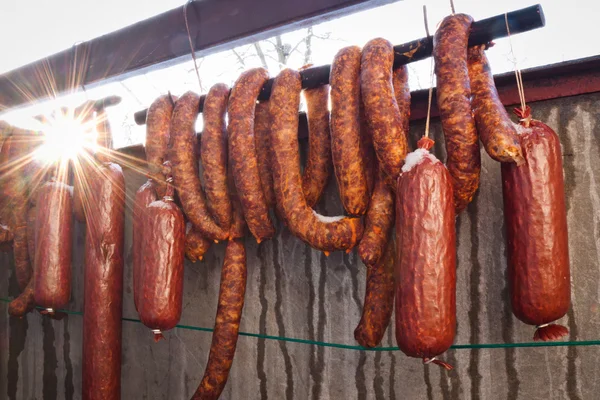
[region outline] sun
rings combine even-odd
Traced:
[[[43,135],[43,142],[35,152],[34,157],[38,160],[48,164],[60,161],[76,161],[79,155],[85,150],[95,150],[97,133],[95,124],[93,122],[94,118],[87,118],[88,121],[83,121],[81,117],[75,117],[72,110],[68,110],[55,113],[51,116],[44,119],[42,131]]]

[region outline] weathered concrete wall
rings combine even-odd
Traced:
[[[401,352],[364,352],[240,337],[236,356],[223,399],[598,399],[600,347],[564,347],[505,349],[451,350],[443,357],[456,367],[450,374],[435,366],[423,366],[419,360],[406,358]],[[327,258],[318,252],[312,251],[280,226],[278,237],[259,246],[252,240],[247,240],[248,264],[248,285],[241,330],[354,345],[353,331],[360,318],[365,270],[355,253],[348,255],[336,253]],[[546,122],[557,131],[563,144],[572,274],[572,308],[562,322],[571,330],[570,340],[600,340],[600,135],[596,126],[600,120],[600,93],[533,104],[534,116]],[[457,221],[458,243],[458,331],[455,344],[530,342],[534,330],[512,317],[507,295],[501,188],[499,165],[483,154],[482,185],[474,202]],[[0,399],[80,399],[81,371],[82,318],[76,314],[56,322],[35,313],[22,320],[8,319],[6,304],[0,303]],[[166,340],[156,344],[147,329],[139,323],[123,322],[122,399],[189,399],[203,375],[211,340],[211,333],[181,329],[166,332]],[[213,327],[224,247],[216,245],[201,263],[186,264],[183,324]],[[83,224],[76,225],[72,310],[82,310]],[[12,274],[12,255],[0,255],[0,296],[14,295],[16,283]],[[131,290],[131,254],[126,256],[124,315],[136,319]],[[336,214],[341,210],[333,183],[319,209],[326,214]],[[434,124],[437,154],[443,157],[443,142],[438,124]],[[143,180],[128,173],[127,177],[130,197]],[[394,345],[393,329],[388,329],[383,346]],[[414,139],[423,132],[423,125],[413,126]],[[131,223],[127,224],[127,250],[131,245]]]

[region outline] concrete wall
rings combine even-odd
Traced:
[[[443,357],[456,367],[449,373],[404,356],[401,352],[366,352],[321,347],[241,336],[223,399],[597,399],[600,388],[600,347],[559,347],[504,349],[452,350]],[[241,331],[349,344],[354,344],[353,331],[359,321],[364,293],[365,270],[355,253],[326,256],[310,249],[280,226],[278,237],[259,246],[247,239],[248,283]],[[563,145],[572,275],[572,310],[560,321],[571,330],[570,340],[600,340],[600,137],[596,126],[600,118],[600,93],[533,104],[534,116],[546,122],[558,132]],[[513,318],[507,298],[505,253],[499,164],[483,154],[481,187],[474,202],[457,221],[458,243],[457,344],[531,342],[533,329]],[[79,399],[81,391],[82,317],[75,314],[57,322],[33,313],[23,320],[8,319],[6,303],[0,303],[0,399]],[[193,393],[202,376],[211,342],[211,333],[176,328],[166,334],[166,340],[156,344],[147,329],[139,323],[123,322],[122,399],[187,399]],[[181,324],[213,327],[224,248],[220,244],[211,249],[202,263],[186,264],[184,306]],[[71,310],[82,310],[83,225],[77,223]],[[0,255],[0,296],[16,295],[11,254]],[[125,272],[124,316],[136,318],[131,291],[131,254],[127,252]],[[334,183],[318,209],[329,216],[341,212]],[[443,157],[443,142],[438,123],[434,124],[435,153]],[[143,180],[127,173],[130,196]],[[393,329],[388,329],[383,346],[394,345]],[[126,249],[131,248],[131,223],[127,224]],[[422,123],[413,127],[414,139],[423,132]]]

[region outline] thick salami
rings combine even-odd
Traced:
[[[190,222],[186,224],[185,241],[185,254],[188,259],[192,262],[199,261],[203,259],[204,255],[208,250],[210,248],[211,242],[203,237],[193,226]]]
[[[396,208],[397,261],[395,270],[396,284],[396,338],[398,346],[407,356],[422,358],[424,363],[434,362],[448,369],[453,367],[435,358],[450,347],[454,339],[456,328],[456,273],[455,212],[450,174],[444,165],[428,151],[434,141],[424,138],[419,141],[419,148],[408,155],[398,182]]]
[[[390,321],[394,305],[395,286],[394,281],[395,249],[394,241],[390,238],[387,244],[384,255],[374,266],[367,266],[366,290],[362,316],[358,326],[354,332],[354,337],[361,346],[369,348],[377,346],[381,341]]]
[[[334,170],[342,203],[347,214],[360,216],[366,212],[369,200],[368,186],[364,160],[361,153],[361,135],[360,112],[361,91],[360,82],[361,52],[359,47],[351,46],[342,49],[335,55],[331,68],[330,76],[331,94],[331,147]]]
[[[389,41],[381,38],[377,38],[368,42],[363,48],[360,66],[360,78],[362,99],[365,109],[366,116],[371,130],[373,143],[380,167],[389,176],[395,180],[400,173],[400,169],[407,153],[406,129],[407,123],[402,118],[408,118],[408,115],[401,115],[395,98],[392,77],[392,69],[394,57],[393,47]]]
[[[446,164],[452,178],[455,205],[457,214],[464,210],[471,201],[479,185],[479,180],[481,165],[479,143],[476,126],[471,111],[471,90],[467,65],[467,49],[469,34],[473,20],[470,16],[462,14],[455,14],[445,18],[436,32],[434,38],[434,48],[433,52],[437,82],[437,99],[441,122],[445,137],[447,156]]]
[[[192,92],[187,92],[177,100],[171,122],[171,137],[168,156],[172,164],[172,172],[175,185],[185,213],[188,218],[204,237],[215,241],[228,239],[228,232],[220,228],[210,214],[206,203],[206,199],[200,183],[196,151],[197,141],[194,125],[197,118],[199,103],[199,96]]]
[[[468,68],[472,98],[472,108],[480,138],[487,153],[495,160],[501,162],[514,162],[518,165],[523,164],[523,156],[515,128],[498,96],[490,66],[484,52],[485,45],[468,48]]]
[[[119,165],[108,163],[101,166],[97,177],[90,182],[90,212],[86,216],[87,222],[85,248],[84,290],[83,334],[82,371],[83,376],[82,389],[83,400],[94,399],[120,399],[121,355],[121,331],[123,280],[123,243],[125,196],[125,186],[123,174]]]
[[[314,89],[308,89],[304,91],[307,109],[308,127],[308,153],[305,167],[302,178],[302,189],[308,206],[313,207],[317,204],[328,182],[332,169],[332,163],[330,129],[330,114],[328,109],[329,89],[329,85],[325,85]]]
[[[271,152],[270,139],[271,119],[269,110],[270,106],[268,101],[257,103],[255,110],[254,133],[259,173],[265,199],[269,208],[275,207],[275,196],[273,186],[273,180],[271,170]]]
[[[163,199],[152,202],[147,207],[142,224],[144,233],[140,252],[143,268],[139,289],[141,290],[138,307],[141,322],[152,330],[157,341],[163,338],[162,331],[172,329],[179,321],[182,310],[183,280],[183,270],[185,247],[185,224],[182,212],[173,200],[173,187],[167,183],[167,190]]]
[[[65,305],[69,302],[71,291],[72,228],[72,193],[70,187],[58,180],[45,183],[39,190],[35,230],[36,234],[35,243],[37,249],[34,262],[35,280],[34,292],[36,304],[46,308],[50,312]]]
[[[298,120],[298,111],[300,99],[301,79],[299,72],[290,69],[286,69],[280,72],[273,85],[271,95],[271,113],[274,121],[272,131],[273,168],[274,184],[278,209],[292,233],[313,247],[326,253],[338,250],[351,250],[361,238],[363,231],[363,227],[360,218],[332,217],[324,217],[313,211],[307,204],[302,191],[302,183],[299,169]]]
[[[394,209],[394,195],[392,191],[385,182],[384,173],[380,171],[377,178],[366,216],[366,224],[364,233],[358,247],[358,254],[365,265],[370,266],[375,266],[381,258],[386,248],[394,221],[395,210]]]
[[[150,171],[149,175],[154,180],[158,197],[163,197],[165,193],[166,187],[165,177],[162,172],[163,164],[165,162],[170,138],[170,124],[174,106],[174,101],[170,94],[159,96],[150,106],[147,113],[146,124],[146,139],[145,144],[146,160]]]
[[[201,145],[200,149],[207,205],[209,210],[221,229],[229,230],[232,218],[232,213],[227,182],[227,169],[228,165],[227,148],[226,123],[225,118],[229,92],[228,86],[224,84],[216,84],[210,90],[206,97],[203,108],[204,129],[201,138]]]
[[[545,341],[557,339],[568,334],[568,328],[551,322],[564,316],[570,305],[570,275],[567,226],[561,148],[559,138],[553,130],[538,120],[529,121],[530,112],[529,107],[521,116],[524,120],[518,136],[525,162],[520,167],[513,163],[501,163],[507,241],[508,269],[513,314],[525,323],[538,326],[533,339]]]
[[[276,232],[270,217],[267,203],[263,191],[259,172],[256,147],[254,139],[254,127],[256,100],[262,87],[268,79],[268,72],[261,67],[244,72],[237,80],[231,92],[228,107],[229,122],[228,127],[229,153],[234,181],[248,228],[258,242],[271,238]]]
[[[218,305],[210,352],[203,379],[191,399],[214,400],[218,399],[227,381],[230,369],[234,358],[243,306],[247,280],[246,253],[243,241],[234,239],[228,242],[221,274],[221,279]]]
[[[139,304],[142,291],[141,284],[144,266],[142,257],[143,257],[142,249],[144,241],[144,233],[143,222],[147,213],[146,209],[149,204],[157,200],[156,187],[154,181],[150,179],[141,186],[136,193],[134,201],[133,212],[132,246],[133,282],[134,302],[136,310],[139,310]]]
[[[25,176],[25,167],[22,160],[29,158],[27,154],[30,149],[31,133],[17,128],[11,128],[12,135],[4,142],[2,149],[3,169],[7,175],[3,184],[4,193],[8,201],[8,207],[11,211],[9,217],[9,227],[13,235],[13,251],[15,263],[15,273],[20,290],[24,290],[32,276],[31,260],[28,255],[27,230],[28,191],[27,183],[28,177]]]

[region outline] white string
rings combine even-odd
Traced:
[[[194,0],[189,0],[183,5],[184,19],[188,36],[189,45],[190,45],[191,54],[193,59],[194,67],[197,77],[199,85],[200,92],[204,91],[203,90],[199,73],[196,57],[194,48],[189,27],[187,15],[187,9],[188,5]]]
[[[518,67],[517,63],[517,59],[514,53],[509,26],[507,13],[505,13],[505,21],[509,43],[510,48],[510,52],[514,66],[516,80],[519,97],[520,98],[521,110],[524,112],[526,108],[526,104],[523,84],[521,71]]]
[[[426,121],[425,132],[425,137],[429,137],[430,120],[432,97],[433,86],[434,66],[434,59],[432,55],[430,65],[430,81],[428,99],[428,105]],[[423,5],[423,9],[424,23],[427,37],[431,37],[429,32],[427,13],[426,5]]]

